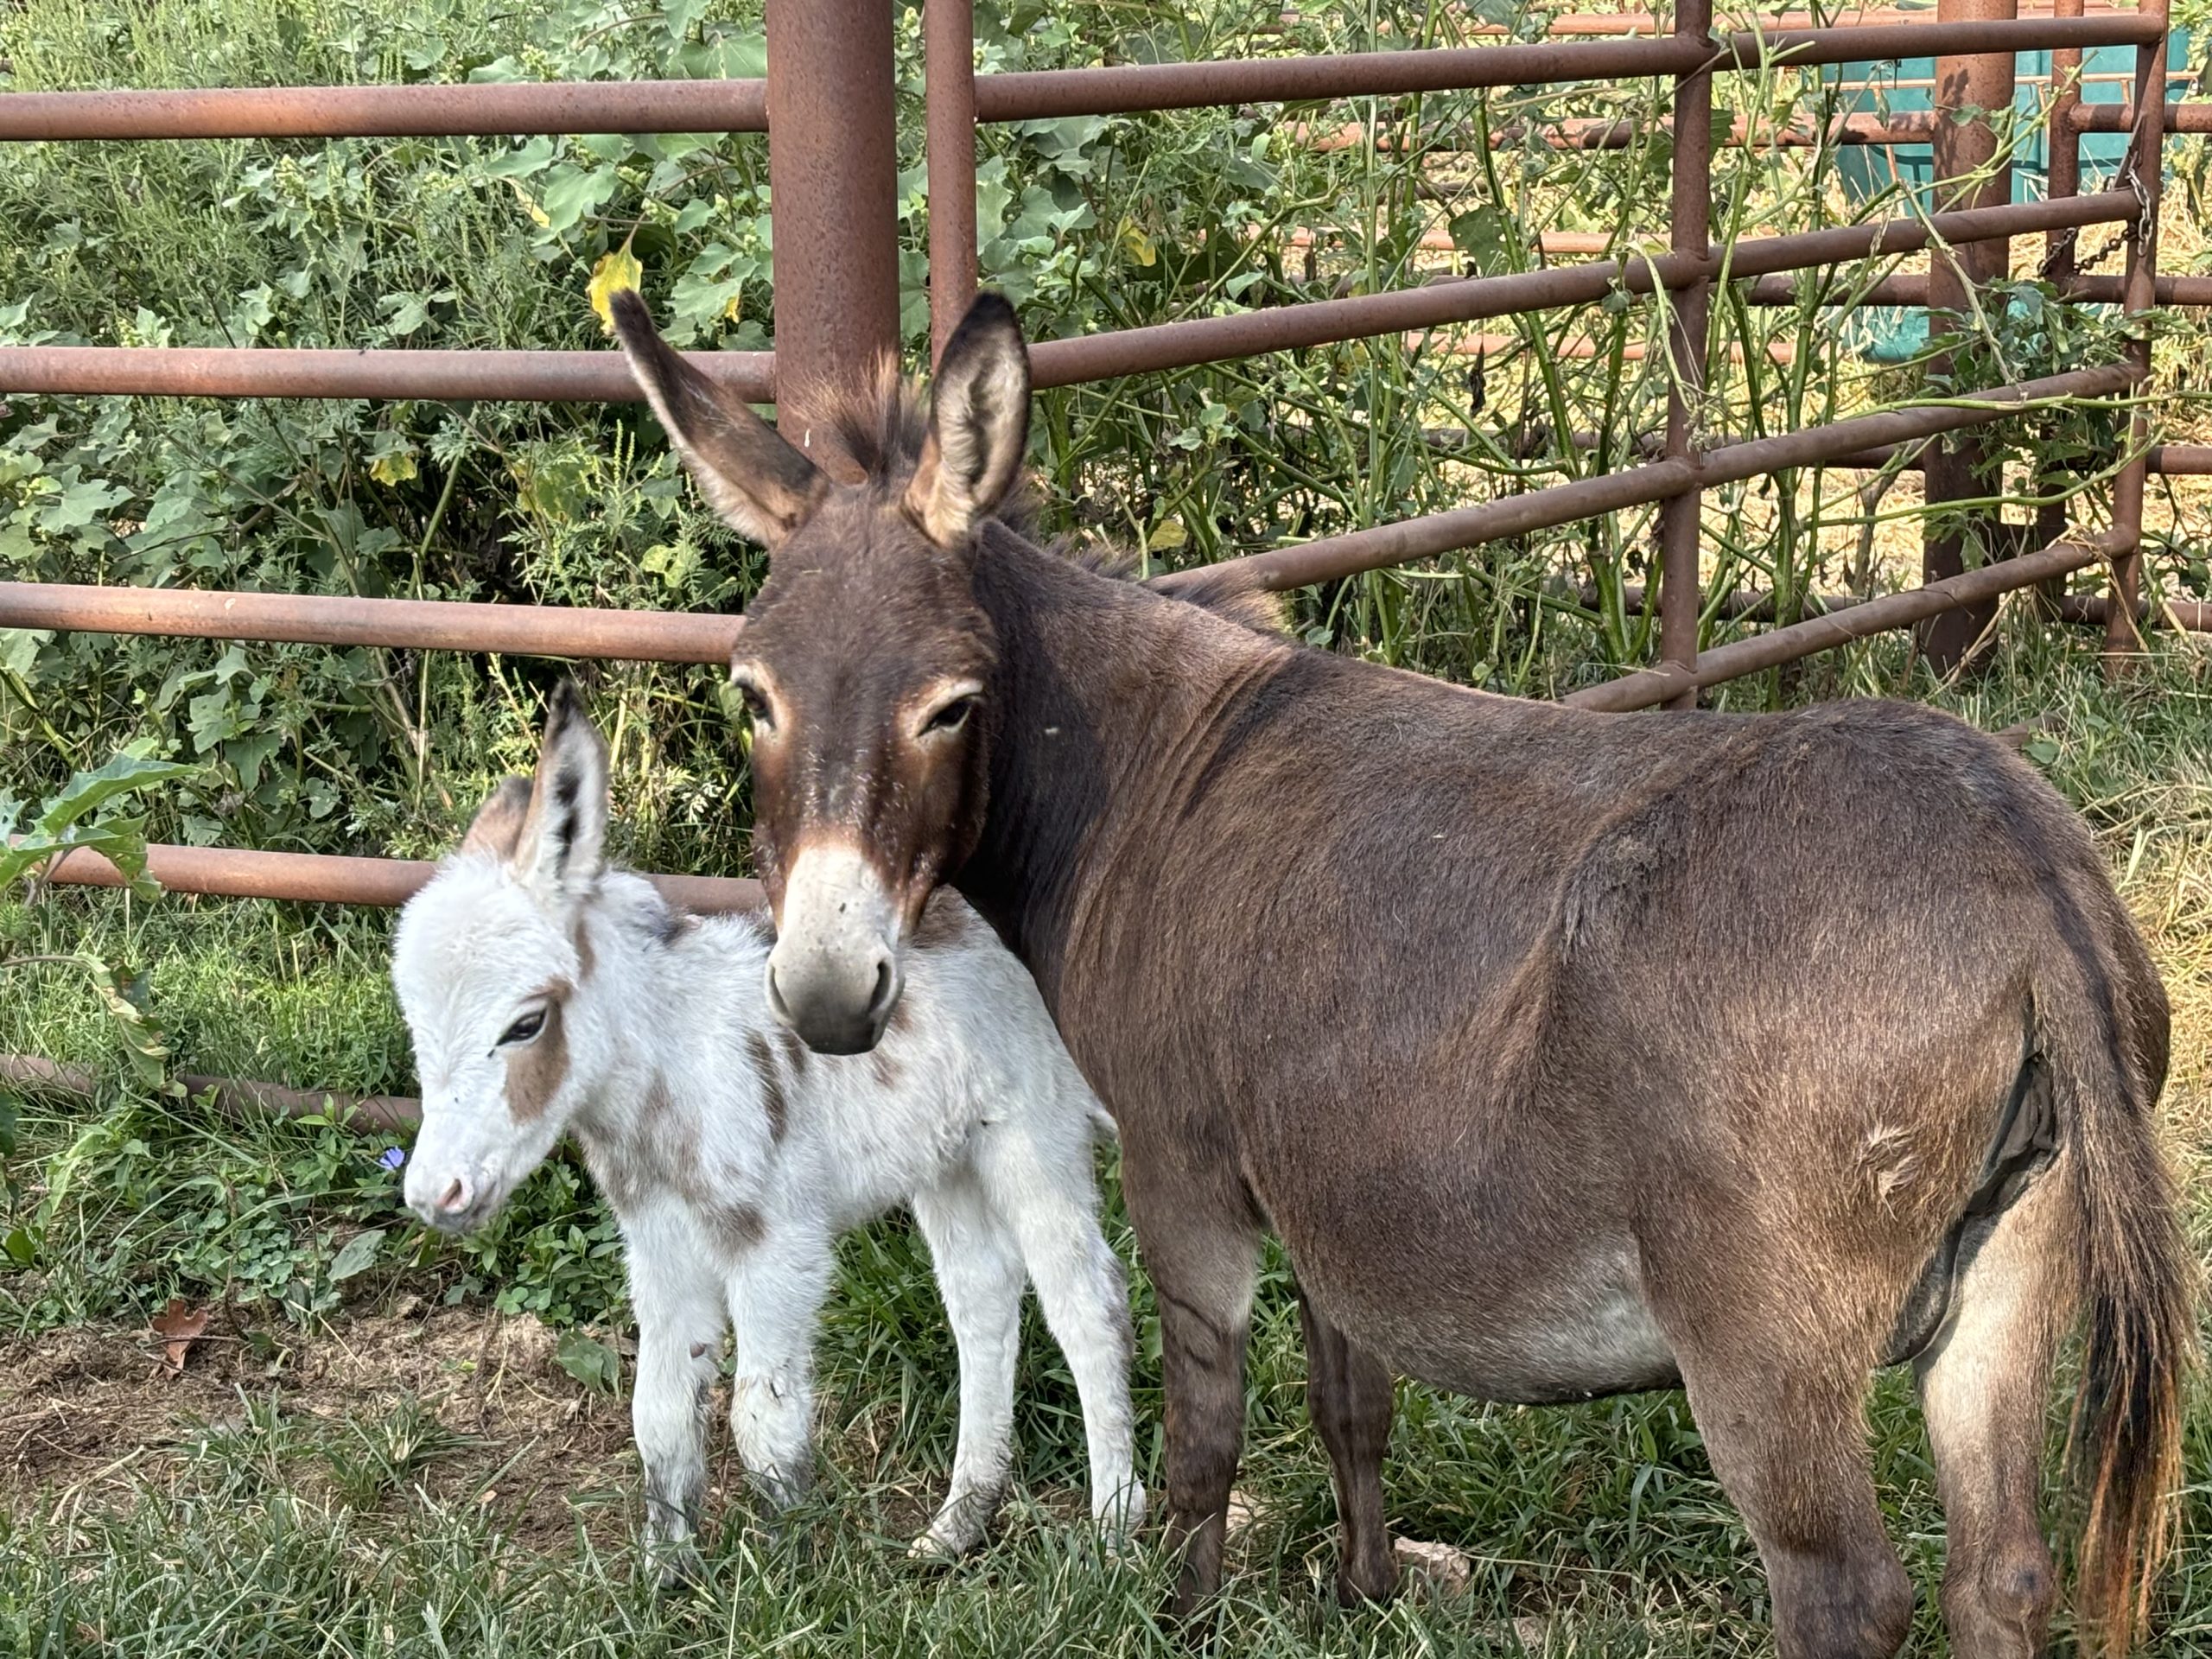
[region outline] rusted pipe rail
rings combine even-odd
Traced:
[[[268,1082],[183,1071],[174,1078],[194,1099],[211,1096],[218,1108],[232,1114],[271,1113],[298,1118],[327,1115],[354,1127],[392,1130],[411,1127],[420,1122],[420,1102],[416,1096],[359,1094],[336,1090],[301,1090]],[[91,1098],[97,1094],[97,1076],[88,1068],[29,1055],[0,1055],[0,1086],[23,1091]]]
[[[1340,578],[1651,503],[1692,487],[1708,487],[1858,454],[1875,446],[1909,442],[2001,419],[2039,403],[2063,398],[2110,396],[2132,386],[2135,372],[2128,365],[2112,365],[1989,390],[1972,400],[1878,414],[1713,448],[1697,461],[1670,460],[1482,503],[1478,505],[1324,538],[1223,562],[1243,569],[1262,587],[1274,592]],[[1172,593],[1179,584],[1175,574],[1155,578],[1155,585]]]
[[[147,873],[168,892],[210,896],[259,898],[305,902],[332,902],[386,908],[402,906],[427,881],[436,866],[430,861],[158,844],[147,847]],[[759,884],[751,880],[658,874],[648,876],[665,899],[688,912],[721,913],[757,910],[766,905]],[[108,860],[87,849],[67,852],[45,874],[57,884],[111,887],[123,885],[124,877]]]
[[[631,402],[643,399],[620,353],[611,351],[327,350],[259,348],[32,346],[0,348],[0,393],[570,402]],[[710,352],[687,353],[689,360],[751,403],[771,403],[775,397],[775,361],[772,353]]]
[[[1604,712],[1625,712],[1652,707],[1699,689],[1781,664],[1863,638],[1993,600],[2006,593],[2069,574],[2111,556],[2121,539],[2108,536],[2056,543],[2037,553],[1998,562],[1905,592],[1891,594],[1703,652],[1690,670],[1665,667],[1637,671],[1573,693],[1563,700],[1567,705]]]
[[[1409,331],[1600,301],[1616,288],[1643,294],[1661,286],[1674,289],[1722,276],[1745,278],[1924,250],[1936,241],[1958,246],[2068,226],[2130,222],[2140,213],[2133,191],[2113,190],[2061,200],[2036,202],[1743,240],[1730,249],[1606,260],[1500,276],[1452,279],[1388,293],[1314,302],[1038,342],[1029,348],[1034,385],[1042,389],[1338,341],[1362,336]]]
[[[1708,41],[1685,35],[1247,60],[1205,60],[996,73],[976,78],[977,118],[992,122],[1129,113],[1256,102],[1315,102],[1342,98],[1689,75],[1708,67],[1723,72],[1779,65],[1803,67],[1948,53],[2012,53],[2063,47],[2137,44],[2163,34],[2163,22],[2116,11],[2091,18],[2031,17],[1996,22],[1937,22],[1734,33]]]
[[[0,582],[0,627],[468,652],[577,658],[684,664],[726,664],[743,619],[731,615],[227,591]]]
[[[761,79],[702,79],[7,92],[0,95],[0,141],[630,134],[675,132],[765,132],[767,129],[766,82]]]

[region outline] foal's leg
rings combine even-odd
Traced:
[[[1064,1353],[1079,1395],[1086,1434],[1093,1517],[1109,1548],[1129,1536],[1142,1520],[1147,1495],[1134,1472],[1135,1430],[1129,1378],[1133,1344],[1125,1276],[1099,1225],[1089,1122],[1078,1114],[1063,1144],[1046,1147],[1027,1134],[993,1132],[977,1151],[978,1170],[993,1209],[1013,1236],[1036,1292],[1048,1327]]]
[[[1154,1287],[1161,1326],[1166,1471],[1169,1540],[1184,1553],[1173,1608],[1185,1614],[1219,1587],[1229,1497],[1239,1458],[1243,1427],[1243,1364],[1257,1262],[1259,1222],[1239,1181],[1211,1160],[1193,1166],[1177,1148],[1148,1148],[1124,1133],[1122,1169],[1124,1198],[1138,1235],[1141,1255]]]
[[[2053,1171],[2038,1180],[2004,1215],[1958,1281],[1954,1322],[1940,1344],[1922,1360],[1917,1374],[1949,1534],[1942,1600],[1955,1659],[2029,1659],[2042,1653],[2056,1587],[2053,1563],[2038,1524],[2047,1395],[2053,1353],[2072,1319],[2077,1279],[2065,1252],[2072,1217],[2069,1192]]]
[[[786,1223],[745,1252],[729,1274],[726,1289],[736,1338],[730,1408],[734,1441],[741,1459],[757,1489],[778,1508],[797,1500],[810,1484],[813,1470],[810,1433],[813,1346],[833,1267],[830,1238]]]
[[[645,1535],[648,1558],[665,1585],[690,1572],[694,1565],[689,1541],[696,1522],[706,1477],[704,1443],[707,1393],[715,1373],[727,1319],[717,1277],[701,1265],[691,1230],[670,1216],[625,1219],[626,1256],[638,1329],[639,1352],[632,1404],[633,1434],[643,1464],[645,1496]]]
[[[1300,1306],[1308,1362],[1308,1412],[1330,1454],[1341,1529],[1337,1592],[1344,1605],[1389,1597],[1397,1587],[1399,1573],[1383,1512],[1381,1472],[1393,1414],[1393,1379],[1388,1370],[1353,1344],[1320,1313],[1300,1287]]]
[[[1014,1243],[993,1213],[970,1175],[965,1170],[914,1196],[912,1211],[926,1241],[958,1352],[960,1402],[958,1435],[948,1497],[912,1551],[916,1556],[957,1557],[979,1544],[1005,1491],[1012,1458],[1013,1405],[1024,1277]]]
[[[1807,1294],[1792,1317],[1780,1311],[1789,1264],[1761,1252],[1757,1260],[1775,1260],[1774,1300],[1728,1298],[1713,1273],[1688,1320],[1661,1319],[1673,1338],[1692,1410],[1714,1471],[1742,1514],[1768,1571],[1779,1659],[1890,1659],[1910,1632],[1913,1605],[1912,1588],[1885,1535],[1870,1470],[1863,1404],[1876,1340]]]

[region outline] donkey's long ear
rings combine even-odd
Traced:
[[[607,745],[586,715],[573,682],[564,680],[555,691],[528,803],[509,861],[516,875],[544,904],[559,908],[586,897],[601,873],[608,804]]]
[[[503,861],[512,859],[518,845],[531,795],[531,780],[518,777],[508,777],[486,798],[470,823],[461,847],[462,853],[489,852]]]
[[[1025,454],[1030,403],[1030,374],[1026,346],[1012,306],[999,294],[979,295],[945,348],[935,379],[929,432],[905,502],[931,541],[946,547],[963,545],[1003,501],[1018,477]]]
[[[828,479],[809,460],[753,414],[741,400],[694,368],[658,335],[642,297],[632,289],[613,294],[610,308],[625,356],[639,385],[702,492],[730,525],[772,550],[817,510],[828,488]]]

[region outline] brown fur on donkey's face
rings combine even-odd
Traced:
[[[898,957],[934,887],[972,850],[984,813],[984,690],[995,662],[990,623],[971,597],[976,532],[1014,489],[1027,429],[1028,391],[1021,342],[1009,308],[980,307],[948,349],[930,417],[891,367],[827,422],[865,476],[842,486],[659,340],[635,294],[616,296],[617,328],[641,385],[702,488],[734,524],[772,549],[772,573],[751,607],[730,666],[752,721],[756,858],[779,929],[771,980],[779,1014],[816,1049],[845,1053],[873,1046],[898,999]]]
[[[1188,1600],[1213,1588],[1243,1420],[1242,1353],[1262,1228],[1280,1234],[1298,1271],[1315,1426],[1332,1456],[1344,1531],[1340,1590],[1372,1596],[1395,1579],[1379,1479],[1395,1372],[1489,1398],[1543,1402],[1678,1382],[1768,1567],[1782,1659],[1882,1659],[1910,1627],[1912,1590],[1887,1542],[1868,1467],[1860,1397],[1875,1365],[1915,1363],[1950,1531],[1944,1612],[1961,1659],[2031,1659],[2056,1593],[2036,1505],[2052,1356],[2078,1313],[2089,1331],[2073,1448],[2085,1516],[2075,1622],[2106,1651],[2128,1644],[2171,1518],[2193,1282],[2153,1125],[2168,1035],[2164,991],[2082,825],[2029,766],[1958,721],[1904,703],[1846,702],[1769,717],[1611,716],[1481,695],[1309,649],[1250,627],[1232,577],[1212,579],[1213,611],[1083,569],[988,518],[1020,462],[1026,359],[1003,303],[983,302],[948,349],[928,425],[883,389],[850,432],[867,477],[834,484],[661,347],[634,299],[616,314],[632,363],[705,488],[774,553],[734,666],[756,714],[756,842],[779,914],[779,984],[788,1023],[817,1048],[869,1047],[898,1000],[898,958],[926,887],[949,879],[1018,952],[1122,1135],[1123,1191],[1160,1306],[1167,1497]]]

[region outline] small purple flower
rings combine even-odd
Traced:
[[[397,1171],[405,1163],[406,1154],[403,1149],[396,1146],[386,1148],[379,1157],[378,1161],[381,1166],[387,1170]]]

